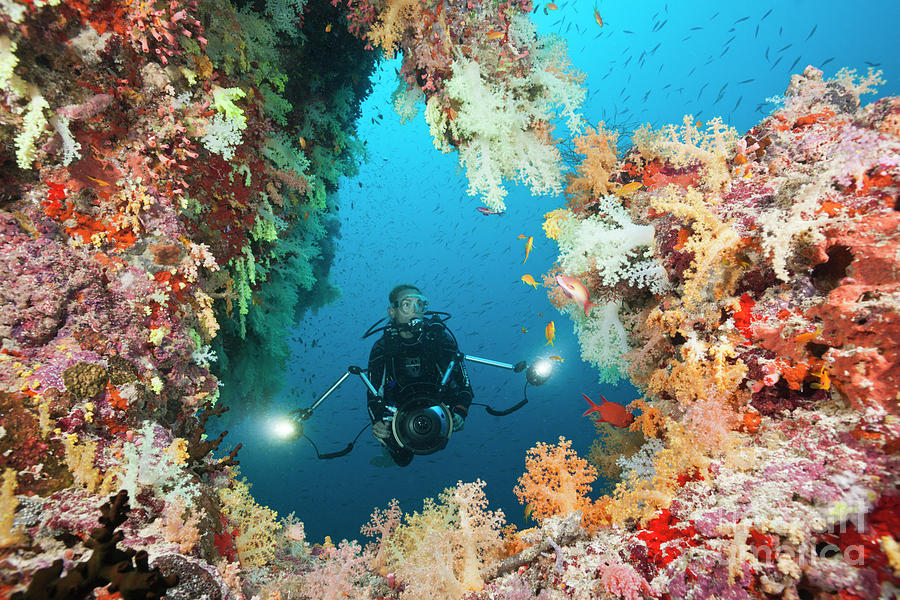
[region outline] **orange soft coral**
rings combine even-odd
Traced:
[[[596,130],[588,126],[583,135],[574,138],[574,152],[583,156],[584,160],[576,167],[576,173],[571,176],[566,189],[566,194],[569,199],[569,205],[574,208],[582,205],[593,199],[610,193],[613,187],[609,180],[616,166],[618,132],[610,132],[605,129],[605,125],[601,121]]]
[[[513,490],[521,503],[528,503],[532,509],[532,517],[539,522],[557,514],[564,515],[576,510],[581,510],[586,519],[594,510],[591,499],[587,495],[591,490],[591,484],[597,479],[597,471],[571,449],[571,441],[559,436],[559,445],[552,445],[539,442],[526,454],[526,472],[518,479],[519,485]]]

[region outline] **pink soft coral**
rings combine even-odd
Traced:
[[[347,598],[359,598],[368,597],[369,586],[363,583],[372,555],[368,552],[363,550],[356,541],[343,540],[337,547],[333,546],[326,547],[320,559],[306,576],[305,593],[313,600],[343,600]]]
[[[646,596],[656,597],[655,593],[644,578],[630,565],[619,562],[612,562],[603,572],[601,579],[601,585],[608,594],[627,600],[641,600]]]

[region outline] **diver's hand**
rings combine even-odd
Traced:
[[[380,421],[373,425],[372,430],[373,434],[376,439],[380,441],[384,441],[391,437],[391,428],[388,422]]]
[[[462,430],[464,427],[465,419],[461,415],[454,413],[452,416],[453,426],[452,431],[455,432]]]

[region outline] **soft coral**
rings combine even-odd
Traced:
[[[596,469],[581,458],[571,448],[571,441],[560,436],[558,445],[552,445],[541,442],[529,450],[526,459],[526,472],[518,479],[519,485],[513,490],[521,502],[531,505],[533,518],[540,522],[556,514],[564,515],[576,510],[581,510],[584,518],[594,513],[594,507],[591,500],[587,495],[591,490],[591,484],[597,477]]]

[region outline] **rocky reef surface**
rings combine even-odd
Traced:
[[[743,136],[719,120],[635,131],[631,148],[619,152],[616,133],[597,125],[574,138],[580,160],[566,183],[567,206],[546,214],[545,231],[561,247],[557,267],[544,277],[550,301],[573,320],[584,358],[596,365],[602,382],[628,377],[643,394],[630,406],[637,418],[627,430],[598,422],[598,444],[585,460],[565,440],[532,448],[517,492],[538,525],[518,532],[490,507],[481,482],[461,482],[413,514],[379,507],[361,530],[368,542],[308,543],[300,515],[281,518],[255,501],[235,467],[238,453],[203,435],[230,390],[253,379],[252,354],[286,355],[278,340],[297,311],[334,297],[327,276],[338,177],[353,171],[359,147],[352,128],[371,64],[365,45],[404,52],[402,105],[424,100],[437,147],[458,153],[476,192],[494,209],[503,209],[502,177],[518,177],[538,191],[562,190],[563,179],[549,121],[557,115],[572,119],[581,93],[557,47],[538,38],[526,20],[531,3],[327,4],[303,11],[301,3],[272,3],[269,10],[217,1],[126,3],[1,2],[0,81],[3,86],[0,227],[0,598],[362,598],[526,600],[530,598],[889,598],[900,587],[898,367],[898,194],[900,190],[900,100],[890,97],[862,106],[878,77],[843,71],[830,81],[812,66],[793,76],[779,107]],[[577,306],[554,282],[560,272],[583,283],[596,307]],[[313,58],[325,48],[347,71],[331,69]],[[510,103],[491,112],[489,98],[502,96]],[[304,76],[287,77],[288,65],[299,65]],[[601,496],[598,476],[614,484]]]

